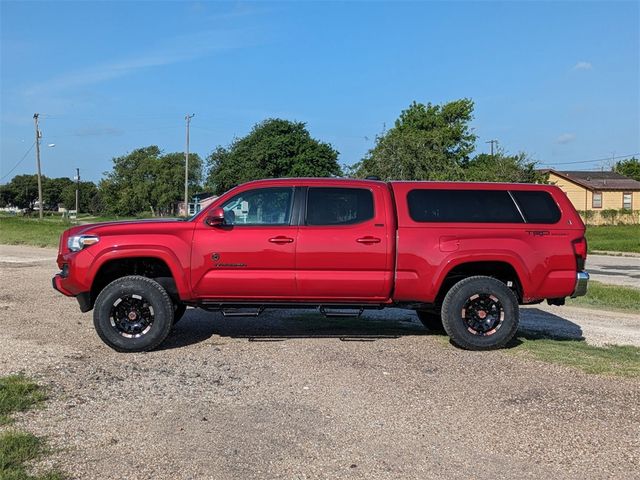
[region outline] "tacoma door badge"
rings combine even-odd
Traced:
[[[242,263],[224,263],[220,262],[220,254],[214,252],[211,256],[212,261],[215,263],[215,267],[219,268],[223,268],[236,267],[241,268],[246,267],[246,264]]]

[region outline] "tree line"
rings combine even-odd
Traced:
[[[217,146],[204,161],[196,154],[189,154],[189,191],[193,194],[200,192],[220,194],[241,183],[259,178],[345,176],[357,178],[375,176],[385,180],[447,180],[521,182],[542,182],[544,178],[535,168],[535,164],[525,153],[509,154],[500,149],[493,154],[473,154],[477,138],[470,125],[473,118],[474,103],[469,99],[462,99],[438,105],[414,102],[402,112],[392,127],[376,136],[374,145],[359,162],[348,166],[338,164],[339,152],[330,144],[311,137],[305,123],[280,119],[267,119],[255,125],[246,136],[234,139],[228,146]],[[165,153],[156,146],[148,146],[114,158],[112,170],[107,172],[97,185],[91,182],[80,182],[80,211],[96,214],[133,215],[148,211],[155,215],[174,215],[184,194],[184,156],[183,152]],[[0,188],[0,206],[13,205],[22,208],[32,207],[37,199],[37,181],[35,175],[19,175]],[[60,203],[69,209],[75,206],[75,182],[67,178],[45,178],[43,182],[43,202],[46,209],[55,209]],[[636,158],[616,163],[616,171],[640,179],[640,163]]]

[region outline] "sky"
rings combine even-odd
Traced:
[[[390,126],[413,101],[438,104],[466,97],[476,102],[472,127],[478,136],[477,152],[489,152],[487,141],[495,139],[507,153],[525,152],[541,166],[567,170],[610,168],[612,160],[640,154],[640,2],[451,1],[447,2],[163,2],[149,1],[127,2],[15,2],[0,0],[0,183],[7,183],[15,174],[36,173],[33,114],[40,113],[42,172],[49,177],[72,176],[79,167],[83,179],[97,181],[112,167],[112,159],[142,146],[157,145],[166,152],[185,151],[185,114],[194,114],[191,125],[191,150],[204,158],[218,145],[228,146],[234,138],[246,135],[257,122],[274,117],[305,122],[313,137],[332,144],[340,153],[340,164],[356,163],[374,146],[375,137]]]

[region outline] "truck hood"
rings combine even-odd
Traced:
[[[153,224],[160,224],[165,223],[168,225],[185,222],[183,219],[169,218],[159,218],[155,219],[133,220],[126,220],[94,223],[74,226],[64,231],[61,236],[58,250],[60,254],[68,252],[67,245],[67,241],[70,236],[85,234],[99,234],[105,230],[111,228],[116,227],[126,228],[127,233],[133,234],[144,231],[144,227]]]
[[[97,231],[105,227],[126,225],[134,231],[136,226],[141,225],[139,226],[147,225],[151,223],[166,223],[171,224],[177,222],[183,222],[187,220],[176,218],[152,218],[154,219],[130,220],[124,220],[103,222],[80,225],[73,227],[68,230],[74,235]]]

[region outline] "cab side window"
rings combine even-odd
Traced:
[[[222,205],[225,215],[225,224],[241,226],[244,225],[289,225],[291,218],[293,199],[293,188],[262,188],[243,192],[233,197]]]
[[[370,190],[359,188],[316,188],[312,187],[308,189],[307,202],[306,225],[314,226],[327,225],[350,225],[364,222],[374,217],[374,206],[373,195]]]

